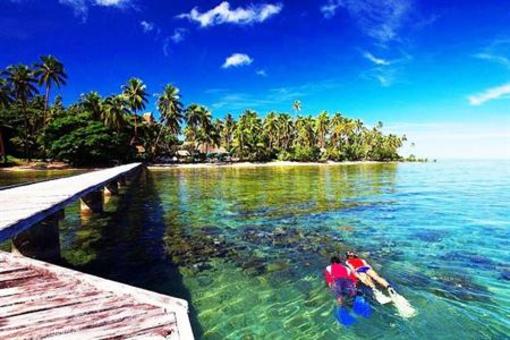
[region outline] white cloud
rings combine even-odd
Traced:
[[[59,3],[65,5],[72,7],[73,10],[76,17],[80,17],[83,22],[86,21],[88,14],[88,5],[85,0],[59,0]]]
[[[251,57],[246,54],[240,53],[235,53],[228,57],[227,57],[222,67],[223,68],[237,67],[242,66],[249,65],[254,61]]]
[[[124,6],[129,5],[131,2],[131,0],[95,0],[95,4],[101,6],[121,7]]]
[[[231,10],[229,2],[225,1],[206,12],[201,12],[195,7],[188,13],[184,13],[177,16],[179,18],[197,22],[203,27],[213,26],[225,23],[239,24],[241,25],[262,22],[274,15],[278,14],[282,10],[283,6],[282,4],[267,4],[251,5],[245,8],[239,7]]]
[[[474,55],[476,58],[501,64],[509,68],[510,68],[510,59],[506,57],[498,55],[496,55],[488,53],[479,53]]]
[[[384,44],[390,41],[399,40],[398,32],[411,13],[413,0],[328,0],[328,2],[320,8],[325,18],[330,18],[334,16],[339,7],[345,8],[350,15],[356,22],[363,32],[380,43]]]
[[[510,83],[499,86],[487,89],[485,91],[469,96],[468,100],[470,104],[476,106],[481,105],[488,101],[495,100],[510,95]]]
[[[125,8],[132,4],[132,0],[59,0],[59,3],[65,5],[72,7],[74,12],[75,16],[79,17],[84,23],[87,19],[89,6],[93,5],[98,6],[104,7],[108,7]]]
[[[183,28],[176,28],[174,31],[174,32],[170,38],[171,38],[174,43],[179,43],[183,41],[187,32],[187,30]]]
[[[373,55],[372,53],[368,52],[364,52],[363,55],[366,59],[372,62],[377,65],[382,65],[386,66],[391,64],[391,62],[382,58],[379,58]]]
[[[260,69],[256,71],[256,75],[263,77],[267,77],[267,73],[266,70],[262,69]]]
[[[170,41],[171,37],[166,37],[163,41],[162,50],[165,57],[167,57],[169,55],[170,51]]]
[[[341,1],[339,1],[329,0],[327,4],[323,5],[320,9],[324,16],[324,17],[328,19],[332,17],[336,14],[336,10],[341,6]]]
[[[144,32],[146,33],[154,30],[155,26],[154,23],[143,20],[143,21],[140,22],[140,24]]]

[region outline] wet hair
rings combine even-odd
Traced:
[[[347,251],[346,254],[346,258],[355,257],[353,258],[358,258],[358,255],[356,254],[352,251]]]
[[[341,263],[341,261],[339,257],[338,256],[334,256],[332,257],[331,258],[331,263],[334,264],[332,263],[337,263],[337,264]]]

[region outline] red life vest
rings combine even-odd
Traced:
[[[363,259],[357,258],[349,258],[346,262],[356,270],[357,269],[361,267],[367,266],[367,264]]]
[[[335,263],[333,263],[333,264],[327,267],[326,268],[324,272],[325,281],[329,285],[332,283],[336,280],[343,278],[348,279],[356,283],[356,278],[349,268],[341,264]]]

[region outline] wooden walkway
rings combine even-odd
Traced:
[[[103,187],[110,182],[141,167],[141,163],[133,163],[103,170],[95,171],[69,177],[46,181],[29,185],[0,190],[0,242],[7,240],[19,233],[26,230],[36,223],[59,211],[69,204],[77,200],[88,193],[95,191]]]
[[[42,338],[63,339],[99,339],[112,338],[121,339],[128,338],[151,339],[194,339],[188,317],[188,306],[185,300],[170,297],[42,262],[0,251],[0,339],[38,339]]]

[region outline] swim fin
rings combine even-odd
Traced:
[[[404,318],[410,318],[416,315],[417,313],[415,309],[411,305],[408,301],[407,299],[397,293],[392,288],[388,290],[388,291],[393,303],[397,309],[399,315]]]
[[[339,306],[334,308],[334,315],[337,321],[341,324],[347,327],[351,326],[352,325],[356,322],[356,319],[350,314],[348,309],[344,307]]]
[[[368,318],[372,315],[373,311],[371,306],[370,305],[365,299],[364,297],[360,296],[356,296],[356,297],[353,304],[353,311],[357,314],[362,316],[366,318]]]
[[[392,298],[388,296],[387,296],[377,289],[375,288],[372,289],[372,290],[374,297],[379,303],[384,305],[385,304],[392,302]]]

